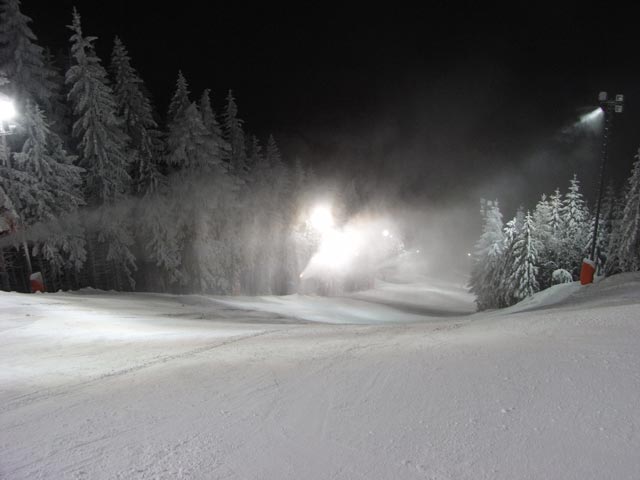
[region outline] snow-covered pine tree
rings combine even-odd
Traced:
[[[20,110],[29,101],[36,102],[48,112],[51,106],[50,102],[51,94],[56,89],[52,78],[54,74],[46,65],[44,51],[37,43],[37,38],[29,26],[32,20],[20,11],[21,0],[4,0],[0,14],[0,68],[11,83],[6,87],[16,101],[20,103]]]
[[[537,280],[538,266],[537,268],[539,244],[535,236],[535,227],[532,215],[528,211],[522,225],[516,237],[513,247],[513,269],[509,282],[513,288],[513,298],[516,302],[532,295],[540,289]]]
[[[281,156],[280,151],[273,135],[269,135],[267,143],[266,152],[266,159],[268,164],[273,168],[278,168],[282,164],[282,160]]]
[[[0,178],[0,235],[10,234],[15,220],[17,218],[17,214],[10,198],[4,188],[1,175]],[[6,258],[7,252],[4,247],[0,245],[0,289],[7,291],[11,290],[8,268],[9,263]],[[2,164],[0,164],[0,176],[1,174]]]
[[[609,183],[606,188],[602,198],[601,211],[598,221],[597,240],[595,253],[596,257],[596,263],[597,273],[599,274],[606,269],[606,263],[608,255],[608,249],[612,228],[613,215],[616,199],[615,191],[613,184]],[[588,242],[585,249],[586,253],[590,255],[592,249],[594,233],[596,221],[595,215],[590,217],[588,237]]]
[[[251,171],[252,177],[250,180],[257,181],[261,175],[265,175],[265,170],[268,170],[268,165],[263,154],[263,149],[258,139],[255,135],[251,135],[250,139],[248,139],[246,151],[247,161],[247,168]]]
[[[533,214],[534,230],[534,235],[539,245],[538,259],[539,263],[538,278],[540,289],[545,289],[552,285],[552,272],[557,269],[555,261],[555,240],[552,232],[553,216],[552,206],[544,193],[537,204]]]
[[[563,204],[562,199],[562,195],[559,189],[556,189],[549,199],[549,203],[551,211],[551,218],[550,222],[551,233],[553,237],[557,240],[561,239],[563,227],[562,210]]]
[[[153,117],[153,111],[151,103],[145,92],[144,83],[136,71],[132,66],[128,51],[120,39],[116,36],[111,58],[110,68],[114,81],[114,93],[117,107],[116,114],[124,121],[123,128],[130,141],[130,149],[134,152],[131,174],[133,189],[135,193],[143,195],[150,194],[157,190],[162,178],[158,164],[164,148],[158,126]]]
[[[180,272],[173,276],[179,278],[182,286],[193,291],[211,292],[221,287],[220,272],[228,269],[221,265],[235,256],[226,250],[226,238],[221,232],[226,231],[223,224],[215,225],[213,221],[232,213],[228,210],[234,203],[230,197],[235,193],[226,173],[226,167],[221,156],[223,152],[213,133],[205,126],[201,112],[195,103],[189,103],[187,82],[183,75],[179,74],[175,92],[168,112],[167,163],[176,173],[170,180],[170,193],[174,200],[170,207],[171,218],[181,233],[177,238],[181,254]],[[214,254],[213,249],[217,252],[227,251],[227,259]]]
[[[244,231],[240,236],[244,239],[243,270],[243,286],[246,291],[253,294],[285,293],[288,289],[288,271],[286,267],[286,256],[288,252],[288,228],[292,224],[289,194],[289,177],[274,139],[271,136],[264,156],[257,138],[253,136],[248,146],[248,164],[251,169],[242,196],[245,200],[247,214],[244,222]]]
[[[217,120],[216,115],[211,104],[210,93],[210,89],[205,89],[200,97],[199,108],[204,125],[212,136],[219,149],[218,155],[223,161],[228,162],[231,154],[231,148],[228,142],[224,138],[221,126]]]
[[[130,180],[129,174],[130,156],[126,148],[128,139],[122,128],[122,122],[116,115],[117,105],[105,71],[95,53],[93,43],[97,38],[83,36],[80,16],[74,8],[72,21],[71,52],[74,61],[66,75],[66,82],[70,88],[68,98],[72,105],[75,118],[72,134],[77,143],[78,163],[85,169],[84,184],[86,202],[92,206],[103,206],[100,220],[94,224],[98,229],[97,242],[107,248],[99,248],[91,242],[90,257],[94,285],[104,288],[124,288],[126,283],[133,287],[134,282],[131,273],[136,268],[134,258],[129,247],[133,244],[127,218],[121,218],[116,214],[127,209],[109,209],[113,204],[123,199],[129,190]]]
[[[497,202],[481,200],[481,213],[483,217],[483,230],[480,238],[474,247],[473,254],[473,263],[470,281],[470,291],[476,295],[476,303],[479,310],[494,308],[500,308],[500,303],[499,278],[504,245],[504,236],[502,218]]]
[[[175,91],[170,104],[168,114],[167,156],[165,161],[184,177],[214,171],[223,172],[222,157],[222,151],[212,132],[204,124],[202,115],[196,104],[190,102],[188,84],[184,76],[179,72]]]
[[[71,124],[72,126],[71,112],[66,100],[64,70],[59,66],[57,61],[49,51],[45,48],[45,63],[51,74],[50,78],[53,85],[53,89],[49,97],[50,109],[46,113],[50,128],[55,132],[62,141],[65,146],[71,145]]]
[[[29,197],[32,202],[21,205],[25,225],[32,225],[36,223],[53,222],[60,217],[74,213],[83,202],[81,187],[82,183],[81,178],[82,169],[72,164],[75,158],[66,152],[59,137],[49,128],[43,113],[37,105],[28,103],[23,114],[25,121],[27,138],[21,152],[14,154],[14,167],[23,172],[33,180],[30,187],[35,189]],[[42,252],[44,257],[51,265],[56,276],[60,274],[65,264],[77,267],[85,257],[84,242],[82,238],[71,240],[64,234],[58,233],[40,241],[37,250]],[[69,251],[69,246],[80,249],[75,251]]]
[[[247,139],[246,154],[246,166],[249,171],[247,178],[247,183],[243,185],[240,196],[242,204],[241,211],[241,224],[237,237],[242,240],[236,244],[240,250],[239,255],[241,261],[239,265],[242,290],[251,295],[272,293],[268,290],[268,282],[265,278],[266,264],[265,253],[269,248],[270,243],[266,237],[267,233],[263,228],[268,222],[271,212],[267,206],[269,200],[265,186],[269,181],[270,173],[258,138],[253,135]]]
[[[631,175],[627,183],[624,208],[619,236],[618,255],[621,271],[636,271],[640,270],[640,149],[633,166]]]
[[[188,108],[191,103],[188,96],[190,95],[188,83],[181,70],[179,71],[176,83],[176,89],[169,105],[167,117],[167,125],[171,124],[176,118],[179,115]]]
[[[167,139],[167,163],[184,176],[199,174],[216,170],[223,172],[222,161],[220,157],[220,149],[203,123],[196,104],[190,104],[187,108],[181,111],[170,124]]]
[[[291,172],[283,162],[280,150],[273,135],[269,135],[265,155],[265,161],[269,167],[274,180],[271,184],[272,194],[278,203],[274,225],[277,229],[274,233],[275,250],[274,254],[276,265],[272,280],[272,291],[278,294],[289,293],[291,285],[298,281],[299,275],[290,276],[287,266],[289,262],[288,258],[291,254],[294,247],[290,237],[290,232],[295,222],[296,209],[292,207],[295,200],[292,196],[292,188],[293,184]]]
[[[504,229],[502,255],[498,273],[499,282],[496,290],[499,296],[498,307],[505,307],[517,302],[515,295],[516,286],[512,282],[512,278],[516,267],[515,256],[515,244],[522,228],[525,219],[523,207],[519,207],[515,217],[514,217],[505,224]]]
[[[171,200],[170,189],[167,193],[162,189],[152,194],[146,195],[140,200],[137,210],[140,216],[140,229],[137,234],[142,246],[142,260],[146,262],[146,268],[141,269],[144,276],[142,283],[144,287],[153,291],[168,291],[173,286],[183,282],[181,269],[182,257],[182,248],[184,233],[180,227],[178,205]]]
[[[570,182],[569,191],[565,194],[561,211],[563,229],[562,233],[560,251],[560,262],[559,266],[571,272],[576,279],[579,273],[589,240],[589,224],[590,222],[589,213],[580,190],[580,184],[575,173]]]
[[[287,278],[289,279],[288,291],[297,291],[300,281],[299,275],[312,256],[314,251],[314,238],[310,236],[306,223],[300,220],[299,212],[301,211],[307,200],[307,196],[311,186],[310,178],[300,158],[295,158],[290,176],[290,189],[291,195],[289,199],[289,208],[291,212],[291,224],[289,230],[289,242],[290,246],[286,261]]]
[[[78,270],[84,261],[85,253],[83,234],[75,215],[72,222],[68,217],[63,223],[63,217],[73,214],[83,202],[81,191],[81,169],[72,164],[74,158],[64,150],[61,140],[49,127],[42,111],[38,105],[27,102],[21,116],[25,134],[25,141],[21,151],[13,154],[11,161],[0,164],[0,183],[7,192],[16,208],[14,217],[22,231],[21,240],[25,250],[34,245],[34,256],[42,255],[41,260],[47,261],[40,266],[50,287],[60,286],[58,281],[64,267],[71,270]],[[66,231],[57,227],[62,223],[68,224]],[[31,227],[41,224],[36,231]]]
[[[599,267],[601,271],[606,271],[606,265],[609,254],[609,247],[612,231],[614,219],[614,215],[616,204],[616,192],[613,183],[610,182],[607,186],[603,195],[601,210],[598,228],[598,240],[596,248],[596,253]],[[591,248],[593,228],[595,227],[595,216],[593,216],[590,227],[590,238],[588,246],[588,252]]]
[[[609,276],[621,272],[622,268],[619,256],[620,254],[620,246],[622,241],[623,229],[623,219],[625,207],[626,194],[628,190],[628,182],[622,190],[617,194],[614,200],[611,216],[610,234],[606,248],[607,256],[605,267],[605,275]]]
[[[232,92],[230,89],[227,96],[227,104],[224,116],[224,135],[231,148],[230,164],[231,170],[235,175],[243,176],[246,169],[246,156],[245,137],[243,129],[243,121],[238,116],[238,109]]]
[[[79,157],[78,162],[85,170],[85,185],[86,197],[90,205],[94,205],[113,202],[123,197],[128,190],[130,178],[127,172],[129,164],[129,157],[126,150],[127,138],[122,129],[122,122],[116,115],[117,105],[107,78],[107,74],[95,53],[93,44],[97,37],[83,37],[80,16],[74,9],[73,24],[69,27],[73,32],[71,39],[71,51],[75,62],[66,74],[66,82],[70,89],[67,97],[73,106],[73,112],[76,118],[73,127],[73,136],[76,140]]]

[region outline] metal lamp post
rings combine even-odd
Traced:
[[[598,231],[604,186],[605,172],[606,163],[608,158],[608,148],[612,131],[612,122],[614,114],[623,112],[624,95],[620,94],[615,95],[614,99],[609,99],[607,92],[599,92],[598,101],[604,115],[604,124],[601,151],[601,159],[595,219],[590,256],[591,265],[583,264],[583,273],[587,267],[587,273],[591,269],[593,270],[584,276],[581,272],[581,283],[591,283],[595,272]]]

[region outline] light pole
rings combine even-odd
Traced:
[[[604,115],[604,124],[601,151],[601,159],[595,219],[590,256],[590,259],[593,263],[592,267],[595,274],[597,242],[599,221],[601,211],[605,174],[605,168],[608,157],[608,147],[612,130],[612,122],[614,113],[620,113],[623,111],[624,95],[620,94],[615,95],[615,99],[609,99],[607,92],[599,92],[598,100],[600,107]],[[591,281],[585,283],[591,283],[593,279],[591,275]]]

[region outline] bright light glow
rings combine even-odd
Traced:
[[[346,230],[329,230],[324,234],[322,242],[317,253],[314,258],[315,265],[329,270],[338,271],[342,271],[346,269],[353,260],[359,253],[358,248],[360,245],[360,236],[354,230],[348,229]]]
[[[13,103],[9,100],[4,99],[0,99],[0,121],[7,121],[12,119],[16,116],[16,111]]]
[[[312,227],[321,233],[325,233],[329,231],[333,228],[334,224],[333,216],[329,207],[320,205],[315,207],[310,216],[310,223]]]
[[[598,122],[603,118],[604,110],[603,112],[602,108],[599,107],[594,110],[593,111],[581,116],[580,119],[580,123],[586,123],[590,124]]]
[[[468,252],[467,255],[469,257],[471,257],[471,253]]]
[[[337,284],[351,278],[372,278],[378,270],[386,266],[392,268],[403,254],[415,252],[415,248],[406,251],[402,242],[393,238],[398,236],[397,230],[388,219],[372,218],[368,216],[353,218],[344,224],[339,224],[333,219],[330,209],[325,206],[318,205],[315,209],[310,210],[307,225],[318,233],[316,250],[303,270],[300,278],[304,280],[316,279],[322,281],[335,282]],[[393,236],[390,232],[397,232]]]

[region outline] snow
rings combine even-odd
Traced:
[[[466,315],[475,311],[474,297],[467,292],[463,282],[425,277],[416,277],[410,284],[391,281],[378,281],[374,289],[338,297],[326,297],[307,295],[292,295],[277,297],[227,297],[216,299],[218,303],[242,309],[262,311],[313,322],[354,324],[412,323],[430,321],[441,321],[444,316]]]
[[[446,307],[457,314],[469,306],[454,283],[448,296],[446,282],[432,286],[437,295],[420,285],[383,282],[357,298],[265,297],[259,299],[112,293],[95,291],[34,295],[0,293],[0,478],[81,478],[378,479],[514,479],[560,478],[564,479],[637,478],[640,464],[640,274],[621,274],[581,288],[577,283],[555,286],[507,310],[462,316],[435,317],[434,311]],[[439,297],[450,305],[429,305]],[[373,324],[355,326],[370,317]],[[421,318],[419,309],[433,314]]]

